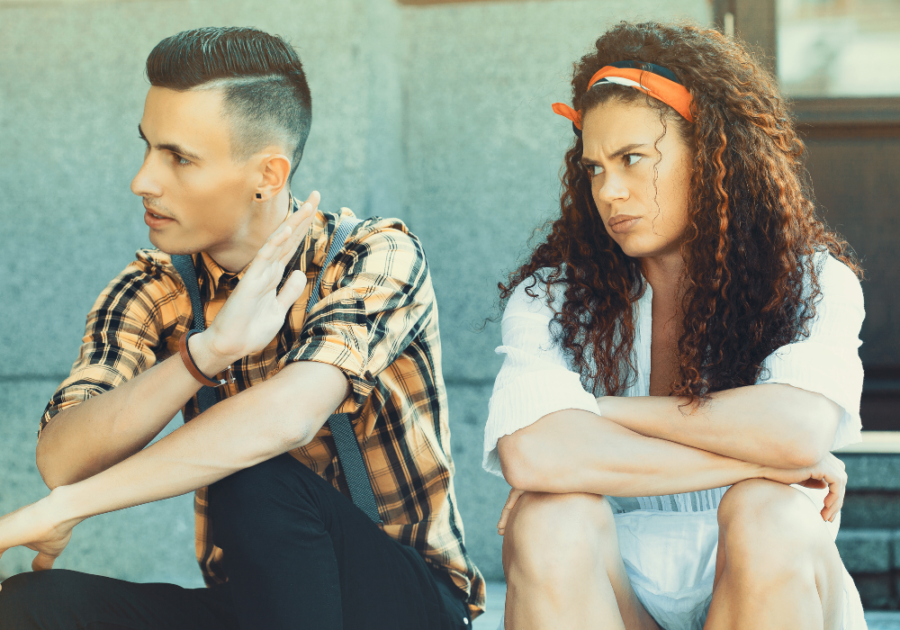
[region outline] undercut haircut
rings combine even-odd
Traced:
[[[224,115],[231,121],[232,159],[245,160],[272,143],[284,146],[291,154],[290,181],[299,164],[310,129],[312,113],[310,91],[299,57],[292,47],[281,38],[252,28],[234,27],[207,27],[180,32],[163,40],[151,51],[146,64],[147,78],[152,86],[184,91],[199,89],[223,89]]]

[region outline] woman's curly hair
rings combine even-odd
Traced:
[[[801,158],[805,150],[774,80],[738,42],[714,30],[690,25],[639,24],[621,23],[596,40],[596,49],[576,63],[572,82],[574,107],[584,112],[606,100],[638,101],[658,109],[665,129],[674,127],[693,150],[687,229],[681,251],[685,264],[683,322],[677,346],[678,375],[670,394],[689,397],[692,403],[707,399],[710,393],[756,383],[764,360],[773,351],[806,335],[820,292],[814,254],[826,251],[862,275],[850,246],[817,218],[809,178]],[[512,273],[507,284],[498,284],[504,301],[522,281],[529,281],[525,291],[533,298],[536,283],[545,284],[548,297],[552,284],[565,282],[564,304],[555,317],[558,340],[587,382],[611,395],[621,394],[636,372],[632,356],[635,328],[632,307],[646,289],[638,259],[627,257],[607,232],[592,197],[590,177],[582,163],[582,140],[577,137],[565,156],[560,217],[549,223],[549,232],[524,265]],[[630,87],[611,85],[586,92],[590,77],[606,64],[625,60],[651,62],[670,69],[693,96],[694,123],[688,123],[668,107]]]

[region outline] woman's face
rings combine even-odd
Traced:
[[[672,121],[668,121],[664,138],[659,111],[640,103],[613,100],[588,110],[583,119],[583,163],[591,178],[592,196],[608,233],[629,257],[650,258],[680,255],[680,248],[688,221],[688,206],[692,159],[691,150]]]

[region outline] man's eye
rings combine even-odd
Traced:
[[[631,166],[637,163],[643,156],[636,154],[626,154],[624,157],[628,166]]]
[[[182,166],[190,165],[191,161],[183,157],[176,155],[174,155],[175,160],[177,165]]]

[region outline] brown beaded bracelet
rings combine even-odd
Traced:
[[[227,383],[228,381],[224,379],[217,381],[211,379],[207,377],[200,371],[192,357],[188,346],[188,342],[191,336],[202,331],[193,328],[183,335],[179,341],[179,351],[183,362],[185,366],[194,378],[199,382],[208,387],[218,387]]]

